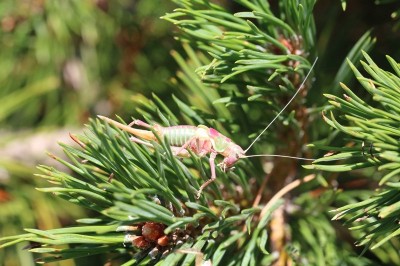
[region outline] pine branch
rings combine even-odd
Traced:
[[[39,189],[96,212],[97,218],[81,218],[77,227],[48,230],[26,229],[27,234],[0,238],[1,248],[24,241],[33,241],[29,251],[48,255],[37,262],[48,262],[103,253],[113,254],[127,265],[185,265],[200,260],[218,265],[260,265],[296,263],[300,265],[345,264],[374,265],[369,258],[358,259],[358,253],[348,244],[342,245],[342,238],[338,238],[328,214],[337,199],[348,202],[356,197],[347,193],[340,194],[332,190],[322,174],[308,175],[298,162],[280,158],[266,162],[244,159],[238,162],[235,169],[227,172],[217,167],[217,180],[205,189],[200,198],[195,198],[200,185],[210,178],[210,164],[208,159],[189,150],[190,157],[181,159],[174,155],[167,139],[158,138],[146,144],[138,144],[131,141],[131,136],[110,124],[92,119],[84,135],[71,136],[78,146],[61,145],[69,161],[50,155],[74,173],[62,172],[47,166],[40,166],[40,176],[52,183],[51,187]],[[282,0],[274,12],[266,1],[237,1],[243,10],[235,14],[210,1],[196,0],[192,1],[176,1],[181,7],[163,18],[174,23],[183,33],[177,37],[183,44],[184,53],[171,52],[181,69],[173,81],[176,107],[171,106],[154,94],[152,100],[142,97],[136,107],[142,119],[151,124],[158,123],[163,126],[190,124],[211,126],[245,148],[265,127],[287,102],[304,79],[315,53],[315,28],[312,13],[315,1]],[[318,160],[311,168],[343,171],[380,164],[385,168],[396,167],[397,158],[393,153],[396,142],[397,104],[390,91],[385,88],[376,100],[383,103],[384,109],[371,107],[344,86],[348,96],[343,100],[330,94],[331,105],[328,109],[340,109],[353,124],[345,127],[334,115],[326,119],[328,124],[356,138],[359,144],[365,140],[373,143],[373,157],[364,156],[354,147],[327,147],[340,153]],[[252,153],[261,154],[272,152],[290,156],[311,156],[305,147],[311,136],[309,124],[317,124],[309,115],[312,110],[306,108],[319,100],[306,96],[312,84],[310,79],[299,96],[278,120],[274,129],[251,149]],[[382,71],[368,58],[367,70],[375,79],[372,83],[360,76],[355,67],[351,66],[369,92],[399,83],[394,76]],[[397,195],[381,190],[372,201],[384,204],[396,200]],[[355,59],[359,54],[359,47],[370,48],[374,42],[367,33],[360,40],[352,52]],[[388,205],[386,210],[367,209],[371,216],[367,220],[385,214],[388,222],[393,218],[389,212],[398,205]],[[356,213],[349,221],[370,206],[371,199],[342,210]],[[324,163],[345,158],[351,162],[333,166]],[[372,228],[361,244],[377,237],[376,232]],[[343,68],[337,75],[338,80],[348,76]],[[310,180],[315,178],[316,182],[301,183],[302,177]],[[331,140],[336,133],[326,137]]]
[[[359,245],[365,245],[372,249],[376,249],[391,239],[399,235],[400,229],[397,219],[399,215],[398,192],[399,183],[397,177],[400,170],[400,132],[397,126],[400,115],[400,64],[390,57],[386,56],[394,73],[380,69],[367,54],[363,53],[366,61],[360,61],[370,78],[365,77],[349,60],[348,62],[359,82],[370,95],[376,105],[371,106],[362,98],[358,96],[344,84],[340,84],[346,93],[343,99],[333,95],[326,95],[333,109],[328,116],[324,116],[325,121],[332,127],[349,136],[353,145],[340,147],[326,147],[315,145],[317,148],[335,150],[335,154],[316,160],[312,166],[305,166],[309,168],[333,172],[339,172],[373,167],[383,174],[375,175],[374,179],[378,179],[379,186],[376,192],[372,194],[370,198],[338,208],[334,219],[340,219],[345,217],[352,230],[361,230],[366,233],[360,238]],[[361,147],[365,142],[367,147]]]
[[[90,223],[103,224],[98,226],[86,226],[45,231],[27,229],[30,234],[1,238],[3,247],[23,241],[31,241],[41,243],[44,248],[33,248],[31,252],[46,253],[51,256],[39,260],[45,262],[83,256],[82,250],[90,247],[92,251],[89,255],[104,252],[120,252],[121,246],[125,239],[126,245],[132,245],[136,249],[149,251],[150,246],[161,253],[187,242],[195,249],[204,238],[218,240],[224,235],[230,235],[233,226],[243,223],[261,210],[257,208],[244,209],[237,205],[220,199],[224,197],[215,185],[199,202],[195,198],[195,193],[202,181],[174,156],[166,143],[154,144],[154,151],[131,142],[126,133],[93,120],[88,131],[84,136],[74,136],[74,139],[84,148],[62,145],[72,164],[57,157],[53,157],[79,175],[80,179],[52,168],[41,166],[40,169],[44,172],[41,176],[57,186],[39,189],[40,191],[52,193],[73,203],[78,204],[102,214],[98,220],[80,220],[81,223]],[[161,236],[167,235],[167,243],[162,246],[155,243],[156,239],[145,239],[143,243],[129,235],[144,236],[137,228],[145,226],[149,221],[162,226]],[[235,185],[227,181],[228,175],[221,172],[219,184],[224,183],[224,194],[236,191]],[[206,167],[194,155],[191,160],[200,169]],[[124,237],[124,225],[137,225],[136,232],[129,229]],[[56,247],[62,244],[78,244],[73,248],[61,249]],[[251,198],[251,194],[243,184],[243,197]],[[241,182],[246,179],[240,171],[234,180]],[[153,258],[161,258],[153,252]],[[237,244],[230,241],[230,247]],[[196,229],[201,225],[202,231]],[[164,265],[170,265],[166,260]],[[198,225],[190,230],[194,225]]]

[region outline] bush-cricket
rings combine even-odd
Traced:
[[[274,118],[254,140],[245,151],[230,139],[220,133],[216,130],[203,125],[196,126],[188,125],[183,125],[166,127],[156,124],[150,125],[140,120],[135,120],[127,126],[104,116],[97,116],[101,119],[137,137],[132,136],[130,139],[135,142],[152,147],[150,141],[157,141],[157,137],[153,133],[153,131],[157,134],[160,139],[167,138],[171,146],[174,155],[182,157],[189,157],[188,149],[199,156],[202,157],[210,153],[209,161],[211,172],[211,178],[201,185],[197,194],[198,198],[206,187],[216,179],[215,164],[215,159],[218,154],[222,155],[224,158],[222,162],[217,165],[224,171],[230,168],[241,158],[257,157],[280,157],[303,160],[315,160],[313,159],[273,154],[245,155],[246,153],[274,122],[289,105],[300,91],[305,83],[316,63],[318,58],[316,58],[305,78],[294,94],[288,102]],[[131,128],[132,124],[153,130],[154,131]]]

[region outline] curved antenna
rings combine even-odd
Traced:
[[[256,138],[244,152],[245,154],[254,144],[261,136],[273,123],[281,114],[289,105],[294,99],[300,91],[305,83],[315,65],[318,59],[318,57],[316,57],[309,71],[301,84],[295,93],[292,97],[288,102],[274,118],[266,127]]]
[[[259,155],[247,155],[240,157],[242,158],[259,157],[278,157],[283,158],[296,159],[301,160],[312,161],[317,160],[313,158],[309,158],[299,157],[291,156],[275,154],[261,154]]]

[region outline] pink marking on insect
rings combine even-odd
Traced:
[[[209,128],[209,133],[211,138],[215,138],[220,136],[223,134],[221,134],[216,130],[213,128]]]
[[[300,91],[316,63],[316,59],[305,78],[293,96],[275,117],[255,139],[245,151],[240,146],[236,144],[229,138],[220,133],[216,130],[202,125],[197,126],[185,125],[166,127],[157,124],[150,125],[140,120],[134,120],[130,125],[125,125],[103,116],[97,116],[101,119],[137,137],[131,137],[132,141],[148,146],[153,147],[149,141],[157,141],[157,137],[149,130],[143,130],[131,127],[131,125],[137,125],[146,128],[153,129],[160,139],[167,138],[171,145],[171,149],[176,156],[189,157],[188,149],[189,150],[201,157],[210,154],[209,160],[211,171],[211,178],[200,186],[197,196],[199,198],[203,189],[216,180],[215,165],[215,157],[219,154],[225,158],[217,165],[224,171],[232,167],[240,158],[257,157],[279,157],[304,160],[315,160],[313,159],[272,154],[254,155],[245,156],[245,154],[288,106]]]

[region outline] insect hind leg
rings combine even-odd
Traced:
[[[154,148],[152,147],[154,146],[150,143],[146,141],[144,141],[136,137],[132,136],[129,139],[133,142],[141,144],[146,146]]]
[[[147,128],[152,128],[152,126],[141,120],[135,119],[127,126],[133,127],[131,126],[136,125],[141,126]]]

